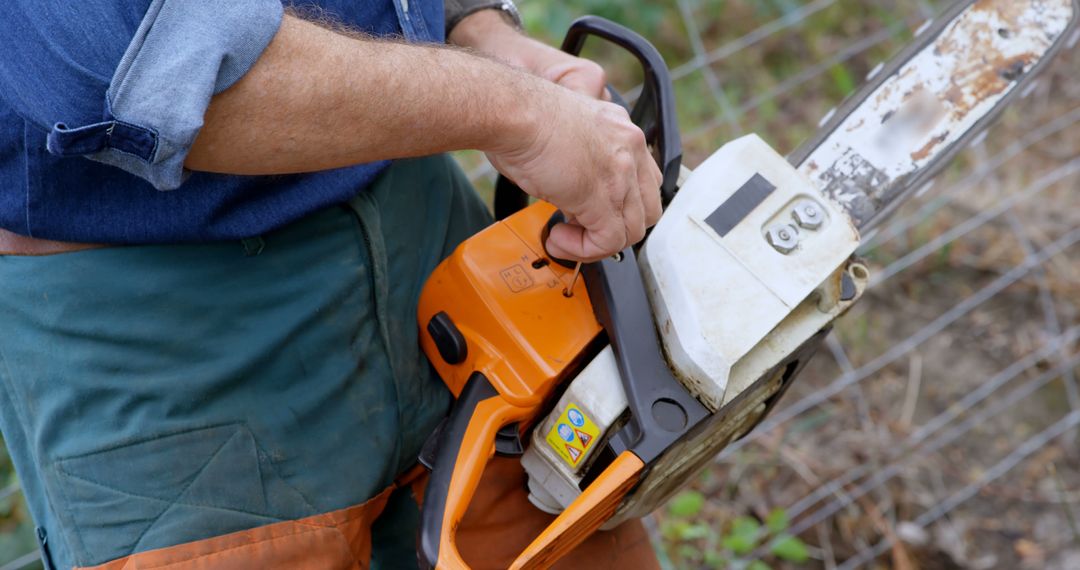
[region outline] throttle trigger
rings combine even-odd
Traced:
[[[496,434],[495,443],[495,453],[500,456],[505,457],[518,457],[524,454],[524,447],[521,441],[520,436],[519,424],[515,422],[502,427]]]

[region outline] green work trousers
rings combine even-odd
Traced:
[[[331,207],[269,234],[227,243],[113,247],[40,257],[0,257],[0,426],[46,549],[46,560],[56,567],[92,566],[140,552],[346,508],[376,496],[414,463],[421,444],[448,409],[451,397],[417,346],[416,303],[426,277],[457,244],[492,221],[487,210],[450,157],[436,156],[397,162],[348,204]],[[372,527],[375,568],[415,567],[416,504],[397,493]]]

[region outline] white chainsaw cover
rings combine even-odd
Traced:
[[[642,249],[640,265],[663,345],[675,374],[712,411],[722,406],[733,366],[846,261],[858,245],[858,233],[841,210],[817,191],[808,180],[756,135],[748,135],[724,145],[693,172],[664,213]],[[793,208],[809,204],[817,206],[821,224],[799,223]],[[785,254],[771,243],[767,233],[783,227],[794,244]]]

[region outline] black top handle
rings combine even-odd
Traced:
[[[661,191],[662,204],[666,207],[675,194],[682,158],[681,138],[676,117],[674,91],[669,70],[661,55],[649,41],[634,31],[599,16],[588,15],[577,19],[571,25],[563,42],[562,50],[573,55],[579,55],[588,37],[593,36],[612,42],[635,56],[643,68],[643,85],[641,93],[630,112],[631,119],[644,133],[663,176]],[[494,205],[496,219],[502,219],[526,207],[528,198],[513,182],[500,175],[496,185]],[[613,101],[627,107],[623,97],[609,86]]]

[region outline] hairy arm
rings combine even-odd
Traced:
[[[464,148],[495,152],[528,135],[529,126],[539,120],[537,105],[521,105],[523,99],[547,99],[541,93],[554,90],[542,81],[504,65],[457,50],[346,36],[298,18],[285,16],[280,31],[254,67],[236,85],[212,99],[204,124],[185,164],[192,170],[237,174],[273,174],[315,171],[384,159],[411,157]]]
[[[460,149],[484,150],[494,166],[528,193],[557,205],[576,223],[559,225],[549,234],[548,249],[555,256],[589,261],[602,258],[640,240],[660,215],[658,191],[661,176],[646,147],[644,136],[621,107],[583,94],[504,63],[461,50],[351,37],[287,15],[278,33],[257,62],[239,82],[213,98],[185,165],[188,169],[233,174],[273,174],[316,171],[384,159],[404,158]]]

